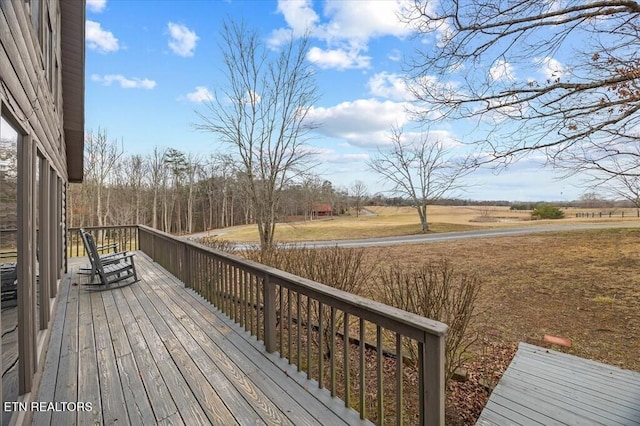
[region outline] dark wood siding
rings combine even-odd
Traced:
[[[49,313],[52,307],[62,273],[60,269],[64,257],[62,231],[64,191],[70,179],[79,182],[82,178],[84,107],[84,42],[85,8],[84,1],[67,0],[0,0],[0,109],[3,119],[15,126],[20,134],[18,149],[19,156],[17,206],[19,219],[17,229],[3,231],[14,232],[17,237],[18,281],[16,328],[18,335],[15,345],[19,358],[16,385],[27,404],[39,385],[39,380],[50,335]],[[30,412],[14,413],[12,420],[19,424],[30,419]],[[2,329],[12,325],[0,323]],[[2,322],[6,316],[3,309]],[[65,75],[73,79],[69,82]],[[0,228],[8,225],[0,223]],[[63,40],[75,40],[70,43]],[[2,348],[8,351],[14,348]]]

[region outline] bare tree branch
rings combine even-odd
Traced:
[[[476,164],[487,162],[507,163],[534,151],[545,153],[549,163],[573,173],[588,170],[638,176],[638,167],[612,167],[613,159],[631,165],[640,164],[638,152],[624,147],[637,144],[640,136],[640,57],[638,53],[640,42],[640,5],[637,1],[621,0],[594,1],[464,0],[440,1],[416,0],[402,18],[414,27],[419,36],[436,40],[418,51],[409,65],[410,85],[416,100],[414,112],[417,119],[427,122],[448,118],[456,120],[474,120],[483,131],[471,142],[480,146]],[[530,73],[543,66],[552,74],[543,79],[533,80]],[[530,74],[518,76],[508,72],[526,69]],[[502,75],[494,71],[501,68],[505,70]]]

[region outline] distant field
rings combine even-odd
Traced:
[[[358,217],[349,215],[304,222],[280,223],[276,226],[276,242],[295,241],[330,240],[368,238],[418,234],[421,230],[418,216],[414,208],[407,207],[367,207],[366,212]],[[573,208],[565,209],[566,219],[550,221],[531,221],[530,211],[510,211],[508,207],[486,206],[433,206],[428,209],[431,232],[449,232],[491,227],[524,226],[533,226],[543,223],[552,223],[556,224],[569,223],[617,222],[640,221],[635,209],[583,209]],[[243,242],[259,241],[256,225],[247,225],[215,231],[225,233],[219,238]],[[590,216],[576,218],[577,214]]]

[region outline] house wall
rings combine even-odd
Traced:
[[[18,424],[29,421],[31,413],[22,411],[4,412],[5,402],[29,402],[37,389],[42,371],[58,286],[64,271],[65,257],[64,249],[66,192],[69,179],[63,101],[62,27],[64,23],[59,0],[0,0],[0,108],[5,132],[0,134],[0,140],[13,132],[5,130],[10,128],[18,132],[17,143],[3,141],[5,151],[15,150],[16,159],[0,159],[0,184],[10,188],[11,174],[2,171],[13,161],[17,167],[17,183],[15,191],[7,190],[6,199],[0,206],[7,211],[5,217],[0,211],[0,228],[5,236],[15,232],[15,236],[0,242],[0,252],[15,253],[15,260],[7,256],[5,260],[16,261],[18,297],[14,300],[3,290],[2,323],[3,336],[1,349],[2,369],[2,424]],[[66,2],[65,7],[79,9],[73,24],[82,28],[82,44],[84,37],[84,1]],[[16,216],[15,221],[1,219]],[[84,50],[80,56],[84,65]]]

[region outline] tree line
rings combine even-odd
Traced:
[[[117,140],[109,138],[106,129],[88,131],[85,140],[84,184],[72,184],[69,189],[69,227],[100,226],[131,224],[145,224],[164,231],[178,234],[198,232],[203,230],[255,223],[255,212],[247,193],[247,177],[243,170],[228,154],[214,154],[203,156],[185,152],[172,148],[156,148],[148,155],[127,155]],[[314,219],[314,209],[321,204],[329,204],[337,214],[346,212],[354,202],[362,204],[363,192],[351,196],[348,188],[335,188],[331,182],[316,175],[310,174],[281,188],[275,212],[278,220],[290,218],[309,220]]]

